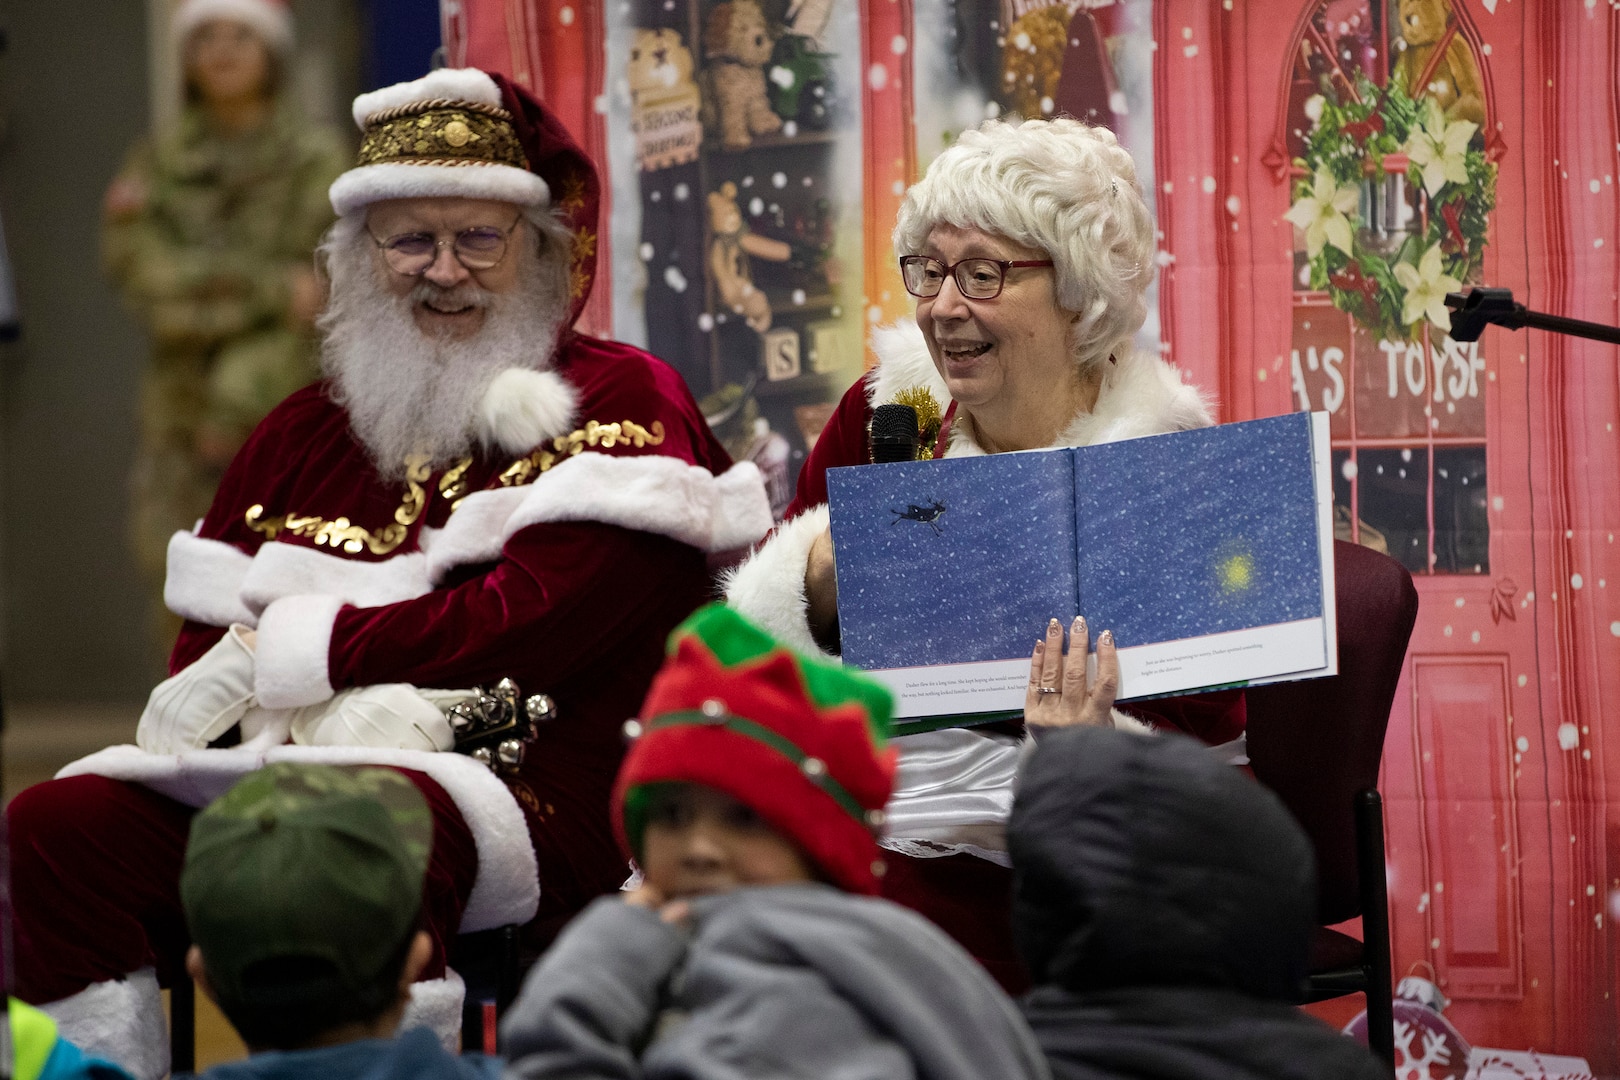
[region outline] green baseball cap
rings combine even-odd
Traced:
[[[375,767],[348,768],[282,762],[247,775],[194,818],[180,882],[181,899],[194,942],[200,947],[210,979],[222,996],[242,1003],[274,1005],[288,997],[363,992],[399,952],[409,931],[417,924],[432,836],[432,816],[419,790],[397,771]],[[254,968],[269,961],[292,961],[302,980],[294,987],[270,978],[255,983]]]

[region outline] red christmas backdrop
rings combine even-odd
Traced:
[[[1440,297],[1470,282],[1506,287],[1534,310],[1620,324],[1620,0],[845,0],[636,0],[444,0],[451,61],[498,69],[541,93],[614,179],[614,229],[603,228],[603,273],[588,314],[590,328],[652,343],[685,373],[718,421],[748,420],[731,444],[788,477],[835,396],[860,372],[865,328],[910,314],[888,240],[903,189],[952,134],[988,115],[1065,111],[1113,126],[1140,163],[1161,232],[1156,313],[1142,337],[1216,395],[1227,422],[1307,407],[1331,412],[1339,534],[1387,551],[1413,571],[1422,605],[1386,742],[1383,777],[1395,972],[1429,971],[1452,1002],[1445,1015],[1473,1044],[1585,1056],[1598,1075],[1620,1073],[1620,936],[1620,649],[1620,372],[1616,347],[1529,331],[1490,329],[1476,345],[1450,341]],[[778,128],[727,131],[730,94],[707,70],[755,11],[772,51],[759,60]],[[760,286],[770,310],[734,305],[738,273]],[[1359,1003],[1323,1014],[1342,1023]]]

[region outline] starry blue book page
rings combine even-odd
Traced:
[[[1326,415],[1297,414],[1081,448],[834,469],[828,475],[844,661],[871,672],[898,695],[897,719],[965,724],[1022,711],[1032,647],[1051,617],[1066,625],[1080,612],[1095,632],[1111,628],[1119,647],[1122,700],[1330,674],[1336,670],[1331,551],[1331,495]]]

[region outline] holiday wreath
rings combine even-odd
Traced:
[[[1443,298],[1480,269],[1495,194],[1496,168],[1477,144],[1478,125],[1467,120],[1448,121],[1434,100],[1414,100],[1395,79],[1381,88],[1362,75],[1348,103],[1321,95],[1306,103],[1316,123],[1305,139],[1305,156],[1294,162],[1307,173],[1296,182],[1288,220],[1305,231],[1311,288],[1328,291],[1334,305],[1387,340],[1416,337],[1425,318],[1443,333],[1451,326]],[[1403,169],[1414,192],[1428,203],[1426,216],[1413,209],[1390,235],[1402,238],[1392,247],[1378,244],[1363,226],[1363,183],[1378,185]]]

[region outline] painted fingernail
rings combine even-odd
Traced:
[[[1038,654],[1044,651],[1044,640],[1038,640],[1035,644],[1034,651]]]
[[[1048,631],[1060,629],[1060,622],[1055,617],[1050,619]]]
[[[1111,630],[1104,630],[1100,635],[1098,640],[1099,644],[1113,645],[1113,636]]]
[[[1083,616],[1077,616],[1074,621],[1074,628],[1082,632],[1085,630],[1086,624]]]

